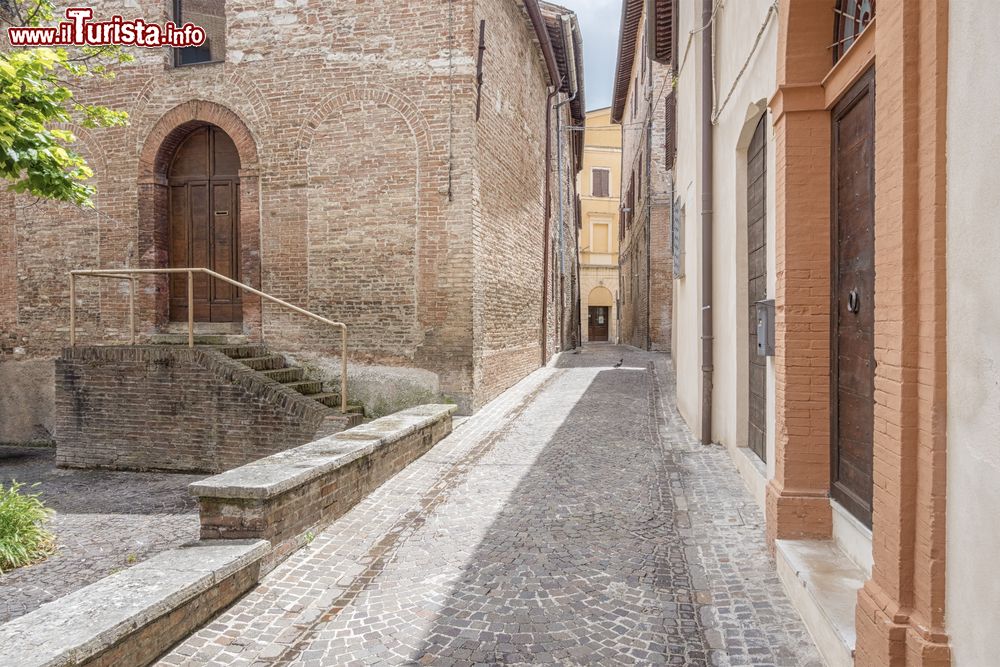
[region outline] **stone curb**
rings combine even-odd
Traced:
[[[454,413],[458,406],[433,404],[414,407],[265,458],[192,484],[189,488],[192,495],[198,497],[256,499],[269,499],[309,482],[370,454],[381,446],[404,438]]]
[[[47,604],[0,627],[0,665],[17,665],[21,667],[42,667],[126,661],[130,664],[148,664],[162,652],[213,616],[219,610],[257,583],[260,563],[271,549],[269,543],[262,540],[247,541],[201,541],[158,554],[130,568],[114,574]],[[239,585],[224,587],[223,583],[240,578]],[[181,622],[173,622],[169,617],[178,610]],[[146,628],[152,628],[153,639],[144,636]],[[182,610],[190,602],[196,606]]]

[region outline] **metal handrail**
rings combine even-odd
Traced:
[[[130,281],[129,313],[131,344],[136,344],[136,321],[135,317],[136,275],[187,273],[188,327],[188,346],[194,348],[194,296],[193,277],[196,272],[222,281],[293,311],[328,325],[341,328],[341,413],[347,413],[347,329],[346,324],[328,319],[270,295],[206,268],[166,268],[164,269],[125,269],[75,270],[69,272],[70,302],[70,347],[76,347],[76,277],[90,277],[125,280]]]

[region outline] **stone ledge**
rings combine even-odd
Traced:
[[[263,565],[267,571],[306,542],[309,531],[320,529],[345,513],[383,483],[422,455],[451,432],[455,405],[425,405],[408,409],[293,449],[270,456],[190,485],[190,492],[199,498],[202,539],[262,539],[270,541],[272,548]]]
[[[776,540],[776,557],[777,571],[791,600],[814,640],[826,664],[832,667],[853,667],[856,640],[855,612],[859,590],[863,585],[867,575],[830,540]]]
[[[190,492],[197,497],[256,499],[269,499],[291,490],[370,454],[380,447],[393,443],[451,416],[458,408],[453,405],[425,405],[407,409],[295,448],[278,453],[189,485]]]
[[[172,645],[208,620],[257,583],[261,562],[270,549],[266,541],[202,541],[165,552],[47,604],[0,627],[0,664],[24,667],[67,665],[149,664]]]

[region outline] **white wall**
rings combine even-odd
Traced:
[[[993,639],[1000,624],[1000,579],[996,572],[996,559],[1000,551],[1000,289],[1000,183],[997,166],[1000,149],[1000,71],[996,66],[996,35],[1000,33],[1000,4],[992,0],[964,0],[950,3],[947,127],[948,188],[947,192],[948,370],[947,626],[952,641],[955,667],[974,667],[998,664]]]
[[[679,13],[679,24],[677,34],[680,58],[678,66],[676,119],[677,127],[677,158],[674,176],[675,197],[683,208],[683,234],[684,276],[674,281],[674,328],[673,360],[676,368],[678,409],[696,435],[700,437],[701,374],[700,367],[700,204],[701,192],[699,183],[701,134],[700,126],[701,110],[699,86],[701,63],[700,58],[701,36],[689,37],[690,33],[700,26],[701,14],[698,2],[688,1]]]
[[[746,152],[752,133],[776,85],[777,19],[773,15],[768,18],[771,0],[727,0],[718,11],[715,29],[717,105],[721,110],[714,131],[714,250],[714,350],[713,439],[733,447],[746,445],[748,336],[746,275],[747,269],[746,232]],[[700,38],[693,39],[679,78],[678,110],[680,129],[678,154],[677,185],[686,205],[686,277],[676,283],[678,356],[678,398],[681,412],[695,431],[700,431],[701,384],[700,353],[700,119]],[[774,158],[773,128],[767,123],[769,294],[774,294]],[[681,12],[680,49],[683,58],[690,30],[700,27],[701,13]],[[773,365],[769,365],[769,406],[773,406]],[[769,23],[759,43],[754,46],[759,31],[766,19]],[[769,440],[773,442],[773,429],[769,429]]]

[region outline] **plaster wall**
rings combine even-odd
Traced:
[[[748,403],[748,344],[746,160],[749,142],[776,84],[777,23],[767,0],[724,3],[717,13],[714,35],[716,55],[717,117],[714,127],[713,265],[714,336],[713,439],[732,448],[746,446]],[[678,398],[682,414],[699,436],[701,427],[700,281],[702,277],[700,234],[701,218],[701,85],[700,36],[687,45],[683,37],[679,47],[682,57],[678,88],[678,118],[679,128],[676,187],[684,212],[685,276],[675,281]],[[767,120],[767,177],[768,294],[774,293],[774,152],[773,129]],[[700,27],[701,16],[682,12],[680,36]],[[773,363],[768,362],[768,423],[773,423]],[[769,429],[768,452],[773,451],[773,429]],[[759,42],[756,37],[764,25]]]
[[[995,36],[1000,30],[1000,7],[990,0],[973,0],[950,3],[947,117],[947,226],[948,454],[947,507],[947,630],[952,639],[953,664],[959,667],[995,664],[995,649],[989,639],[1000,624],[1000,583],[995,572],[995,555],[1000,552],[1000,531],[995,520],[1000,513],[1000,450],[996,443],[1000,428],[1000,296],[996,288],[1000,283],[1000,228],[996,223],[996,212],[1000,207],[1000,189],[994,162],[1000,151],[1000,136],[996,131],[996,119],[1000,114],[1000,72],[984,65],[995,57]]]

